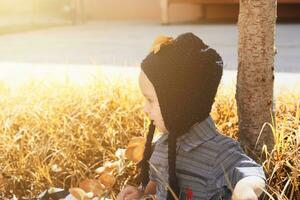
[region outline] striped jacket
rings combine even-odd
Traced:
[[[257,176],[266,180],[263,168],[244,153],[238,142],[230,138],[219,133],[210,115],[206,120],[196,124],[185,134],[181,136],[177,139],[177,146],[176,173],[178,182],[180,189],[179,200],[187,200],[187,190],[192,191],[192,200],[218,200],[222,199],[227,200],[231,200],[231,192],[239,180],[248,176]],[[158,200],[165,200],[167,195],[166,184],[168,181],[168,145],[167,143],[168,133],[164,133],[156,142],[150,161],[150,180],[157,182],[156,195]]]

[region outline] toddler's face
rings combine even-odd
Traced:
[[[142,93],[146,100],[145,103],[144,108],[144,112],[145,112],[149,115],[150,119],[154,121],[154,123],[159,131],[164,133],[167,132],[163,119],[160,108],[158,100],[154,87],[144,72],[141,70],[139,77],[139,83],[140,89]]]

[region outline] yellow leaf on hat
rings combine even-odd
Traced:
[[[108,173],[103,173],[99,178],[100,182],[107,188],[112,188],[116,182],[116,179],[112,174]]]
[[[161,36],[156,37],[156,38],[153,43],[151,47],[150,52],[154,52],[154,54],[158,52],[160,49],[162,45],[166,45],[171,43],[173,40],[173,38],[168,36],[161,35]]]

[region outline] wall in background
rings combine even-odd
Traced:
[[[58,16],[62,13],[62,16],[66,15],[66,11],[72,7],[72,1],[83,1],[85,5],[84,7],[85,13],[88,19],[97,20],[95,19],[114,20],[149,20],[160,21],[160,0],[0,0],[0,15],[15,15],[22,14],[25,18],[27,13],[36,12],[41,14],[46,13],[52,13]],[[170,22],[178,22],[195,21],[201,19],[203,16],[203,8],[201,5],[193,4],[172,4],[169,10]],[[228,19],[236,21],[237,19],[239,9],[238,5],[210,5],[205,7],[206,18],[211,19],[220,19],[224,20]],[[294,19],[296,18],[300,19],[300,4],[294,5],[284,5],[280,4],[278,7],[278,18]]]

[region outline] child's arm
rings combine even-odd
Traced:
[[[244,178],[243,178],[237,182],[237,183],[233,191],[232,200],[245,200],[243,199],[252,200],[257,200],[263,191],[262,189],[266,188],[265,187],[265,181],[261,178],[257,176],[249,176]]]

